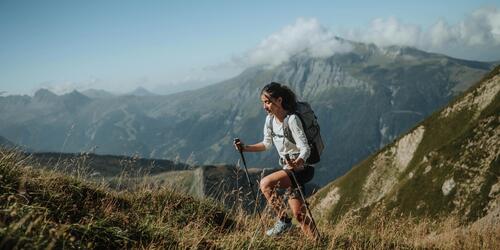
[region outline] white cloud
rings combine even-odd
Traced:
[[[451,28],[451,26],[443,20],[439,20],[429,29],[428,34],[429,42],[431,47],[439,47],[444,45],[445,44],[449,44],[456,41],[456,35],[453,33],[457,33]]]
[[[484,7],[474,11],[463,20],[454,25],[448,24],[445,20],[440,20],[430,27],[419,47],[427,50],[439,52],[462,58],[480,60],[500,60],[500,11],[493,7]]]
[[[374,19],[367,30],[354,32],[358,36],[356,40],[367,42],[371,42],[381,46],[385,46],[397,44],[413,46],[417,45],[420,39],[421,33],[422,33],[420,27],[410,24],[405,24],[393,17],[386,19],[380,18]]]
[[[488,44],[500,45],[500,12],[495,8],[485,8],[487,7],[476,10],[466,20],[461,22],[458,26],[459,30],[458,34],[463,41],[468,45],[474,46],[475,45],[490,45]]]
[[[292,25],[290,25],[264,39],[256,48],[250,50],[243,56],[239,57],[235,57],[233,61],[243,65],[244,66],[261,65],[261,64],[275,66],[287,61],[290,57],[298,53],[306,53],[314,57],[327,57],[337,53],[347,52],[351,50],[351,46],[338,40],[332,32],[321,26],[317,19],[308,19],[300,18]]]
[[[374,43],[380,46],[396,45],[413,46],[425,50],[448,54],[451,56],[480,60],[496,60],[500,59],[500,12],[494,7],[483,7],[472,12],[461,21],[455,24],[450,24],[442,19],[438,20],[427,29],[423,29],[421,26],[413,24],[407,24],[393,17],[387,18],[378,18],[373,20],[367,28],[361,29],[352,29],[340,34],[351,40]]]

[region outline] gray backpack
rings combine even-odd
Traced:
[[[320,156],[324,148],[323,140],[322,140],[320,132],[320,127],[318,123],[317,118],[308,102],[297,102],[297,110],[291,114],[296,114],[299,118],[307,138],[308,143],[310,147],[311,151],[310,155],[306,162],[306,163],[310,164],[314,164],[320,162]],[[272,132],[272,137],[284,137],[294,144],[295,144],[291,131],[288,124],[288,120],[290,116],[287,116],[283,123],[283,127],[284,135],[278,135],[274,133],[272,125],[273,124],[272,119],[269,126]]]

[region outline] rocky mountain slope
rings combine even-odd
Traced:
[[[0,137],[0,147],[2,147],[11,148],[15,146],[14,144],[5,138],[1,136]]]
[[[464,221],[474,221],[487,215],[498,220],[500,199],[500,67],[497,67],[486,77],[455,101],[416,126],[410,131],[354,167],[350,172],[331,183],[317,193],[314,200],[315,212],[322,218],[328,220],[336,220],[345,213],[355,211],[369,214],[375,207],[382,207],[388,210],[395,209],[398,213],[415,216],[428,216],[438,218],[442,216],[455,215]]]
[[[239,137],[246,142],[255,142],[261,140],[263,123],[265,115],[259,101],[259,91],[268,82],[277,81],[289,84],[303,100],[309,101],[317,113],[327,148],[317,169],[316,183],[323,184],[345,173],[355,164],[388,143],[445,104],[491,69],[493,64],[461,60],[404,47],[379,48],[373,45],[352,43],[354,50],[345,54],[336,54],[327,58],[313,58],[299,54],[276,68],[257,67],[249,69],[232,79],[200,89],[167,96],[110,96],[106,98],[91,98],[76,92],[58,96],[46,90],[39,90],[34,97],[14,96],[0,97],[0,134],[18,145],[25,145],[37,151],[64,152],[94,152],[100,154],[129,155],[137,154],[145,158],[157,158],[183,161],[191,165],[234,164],[238,158],[231,145],[233,137]],[[276,165],[276,152],[261,154],[248,154],[249,165],[272,167]]]

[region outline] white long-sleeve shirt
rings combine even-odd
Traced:
[[[293,114],[288,118],[288,125],[291,131],[293,139],[295,140],[295,144],[294,144],[284,137],[283,124],[278,121],[272,114],[267,116],[264,128],[264,138],[262,142],[267,150],[274,144],[281,158],[285,159],[285,155],[290,154],[298,154],[300,158],[302,158],[305,162],[308,158],[310,154],[310,147],[308,144],[306,136],[304,132],[300,119],[297,115]],[[272,132],[279,136],[272,137]],[[272,129],[271,131],[270,122],[272,122]]]

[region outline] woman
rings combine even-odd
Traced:
[[[313,227],[310,218],[306,218],[306,212],[304,204],[298,192],[298,188],[294,180],[293,175],[294,173],[300,187],[304,191],[304,184],[312,179],[314,172],[314,167],[306,164],[305,163],[310,153],[310,148],[299,117],[292,113],[296,110],[297,104],[296,96],[292,90],[286,86],[278,83],[272,82],[262,89],[260,98],[263,104],[263,107],[268,114],[264,128],[264,138],[262,142],[251,145],[246,145],[240,141],[235,143],[236,149],[247,152],[258,152],[268,150],[274,144],[280,156],[280,163],[282,169],[263,178],[260,183],[260,189],[266,198],[268,203],[272,206],[278,216],[278,219],[273,228],[266,231],[266,235],[273,236],[281,234],[292,227],[291,219],[282,207],[275,190],[277,188],[289,190],[289,194],[288,203],[294,216],[300,224],[302,231],[313,238],[315,236]],[[288,125],[291,131],[295,144],[285,138],[283,131],[283,124],[288,115]]]

